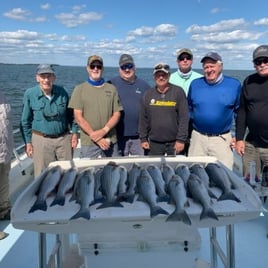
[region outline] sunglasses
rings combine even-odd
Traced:
[[[178,59],[180,61],[184,61],[185,59],[188,60],[192,60],[192,57],[189,55],[181,55],[183,56],[179,56]]]
[[[165,70],[169,71],[170,68],[169,65],[166,65],[161,64],[157,65],[154,69],[155,70],[165,69]]]
[[[89,66],[91,70],[94,70],[96,67],[99,71],[100,70],[104,67],[102,65],[92,64]]]
[[[122,69],[120,70],[124,70],[131,69],[135,66],[133,64],[129,63],[130,64],[125,64],[119,67]]]
[[[268,58],[261,58],[263,59],[258,59],[254,60],[254,64],[258,66],[260,66],[262,63],[267,64],[268,62]]]

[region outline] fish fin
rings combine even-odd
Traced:
[[[216,200],[220,201],[227,200],[232,200],[237,202],[241,202],[241,200],[237,197],[236,196],[232,191],[227,191],[229,192],[222,193],[222,195]]]
[[[37,210],[39,210],[46,211],[47,209],[47,205],[46,200],[38,200],[38,198],[31,208],[28,213],[31,213]]]
[[[88,221],[91,217],[89,208],[81,208],[77,213],[70,218],[70,220],[81,218],[88,219]]]
[[[169,213],[165,210],[160,207],[160,206],[155,206],[151,208],[150,213],[151,218],[152,218],[158,215],[159,214],[169,215]]]
[[[57,205],[64,206],[65,202],[65,197],[63,196],[57,196],[59,197],[56,196],[52,203],[51,202],[50,207]]]
[[[105,202],[101,205],[96,208],[97,209],[99,209],[111,207],[123,207],[123,206],[120,202],[116,201],[111,201],[113,202]]]
[[[218,197],[209,189],[207,189],[208,191],[209,196],[212,198],[217,199]]]
[[[179,210],[181,211],[175,210],[174,212],[167,217],[166,221],[181,221],[186,224],[189,225],[191,225],[191,221],[186,211],[184,210]]]
[[[207,218],[212,218],[218,220],[219,220],[216,214],[212,208],[210,207],[206,208],[203,208],[203,209],[200,215],[200,220]]]

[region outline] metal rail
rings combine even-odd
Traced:
[[[211,227],[209,228],[210,234],[210,240],[211,260],[211,266],[212,268],[216,268],[218,263],[218,259],[217,257],[219,256],[225,268],[235,268],[235,255],[234,234],[234,226],[235,225],[231,224],[225,226],[226,230],[226,252],[225,254],[223,250],[218,242],[217,237],[216,227]]]

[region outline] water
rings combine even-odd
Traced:
[[[37,65],[31,64],[20,65],[10,64],[0,64],[0,89],[6,96],[12,108],[13,118],[13,129],[18,129],[22,108],[23,94],[27,88],[32,87],[36,84],[35,73]],[[57,76],[55,84],[64,86],[70,95],[75,86],[87,79],[86,67],[72,66],[55,66],[55,70]],[[137,71],[137,75],[147,81],[152,87],[154,83],[153,81],[152,68],[139,68]],[[248,70],[225,70],[224,73],[238,79],[242,82],[246,76],[253,72]],[[105,67],[103,75],[106,81],[118,74],[118,67]],[[22,141],[20,137],[15,137],[16,146]],[[196,70],[201,73],[202,73],[202,70]],[[173,68],[172,72],[176,70]]]

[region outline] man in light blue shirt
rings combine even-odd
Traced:
[[[177,57],[178,69],[177,71],[172,73],[170,77],[169,82],[175,85],[182,87],[185,92],[186,96],[187,96],[189,88],[191,81],[195,79],[203,76],[203,75],[197,72],[192,70],[193,56],[193,54],[191,50],[187,48],[181,48],[177,53]]]

